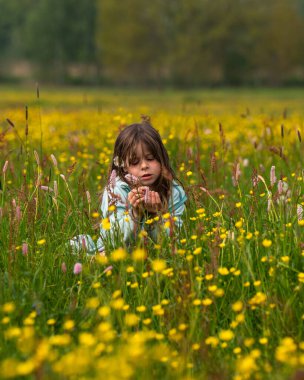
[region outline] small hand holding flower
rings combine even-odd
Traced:
[[[143,213],[144,210],[143,205],[146,191],[147,187],[143,186],[138,187],[134,188],[129,192],[128,197],[128,202],[129,200],[131,207],[132,205],[132,213],[133,217],[138,218],[140,218]]]
[[[161,210],[162,208],[162,204],[160,196],[158,192],[148,190],[147,194],[146,194],[144,206],[145,210],[146,210],[151,213],[155,213],[155,214]]]
[[[135,218],[140,218],[145,210],[151,213],[156,213],[161,210],[162,206],[160,196],[158,192],[149,190],[149,187],[145,186],[140,186],[140,187],[132,189],[128,195],[128,199],[132,207],[132,213]]]

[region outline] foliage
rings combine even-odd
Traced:
[[[287,92],[185,92],[170,93],[111,91],[107,92],[45,89],[37,92],[16,89],[1,91],[0,104],[7,119],[2,124],[1,143],[0,238],[0,346],[0,367],[2,379],[19,377],[56,379],[91,378],[149,378],[288,379],[304,366],[303,305],[304,265],[303,178],[303,116],[301,91]],[[150,241],[143,230],[134,246],[124,246],[118,236],[114,250],[108,250],[106,256],[73,255],[66,242],[78,233],[90,233],[97,240],[100,223],[105,223],[99,212],[100,195],[105,184],[117,129],[138,119],[142,112],[150,114],[154,126],[159,129],[175,169],[187,192],[189,200],[182,230],[173,230],[170,239],[161,228],[170,224],[170,214],[164,214],[150,223],[159,223],[161,231],[157,242]],[[21,104],[29,104],[25,110]]]
[[[0,0],[1,11],[0,20],[0,50],[3,61],[1,67],[3,77],[10,69],[8,62],[27,58],[34,68],[38,67],[40,71],[34,72],[34,76],[51,81],[56,80],[62,83],[70,77],[86,80],[102,81],[119,84],[161,85],[170,84],[186,86],[213,85],[268,84],[273,85],[303,82],[303,56],[302,42],[304,35],[304,23],[303,0],[245,0],[190,0],[186,2],[181,0],[160,1],[134,0],[123,2],[116,0],[64,0],[60,1],[42,0],[37,3],[33,0],[9,1]]]

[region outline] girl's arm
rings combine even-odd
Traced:
[[[106,188],[103,194],[101,210],[104,221],[108,217],[110,229],[108,229],[107,223],[101,223],[100,233],[101,237],[98,243],[98,248],[99,250],[104,240],[110,238],[111,243],[115,244],[115,235],[119,240],[119,234],[121,240],[121,235],[122,233],[124,242],[128,241],[131,237],[136,237],[138,230],[137,226],[130,214],[130,209],[128,199],[128,194],[130,190],[127,184],[121,181],[119,181],[114,188]]]
[[[179,229],[182,225],[183,223],[182,219],[182,216],[185,210],[185,202],[187,201],[187,197],[185,192],[183,188],[179,185],[174,182],[172,188],[172,193],[168,209],[169,213],[175,218],[175,224]]]

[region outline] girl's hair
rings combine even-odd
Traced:
[[[146,146],[154,157],[161,165],[161,174],[156,182],[151,187],[152,190],[159,192],[161,199],[164,204],[167,204],[170,193],[172,180],[176,178],[175,174],[170,165],[168,153],[162,141],[159,132],[152,127],[149,117],[142,116],[142,122],[132,124],[124,128],[119,134],[115,143],[112,163],[109,174],[110,175],[114,169],[117,175],[124,181],[128,183],[131,187],[135,185],[126,177],[128,173],[126,172],[125,168],[136,156],[136,151],[138,144],[145,144]]]

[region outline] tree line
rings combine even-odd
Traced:
[[[0,80],[6,77],[11,63],[25,60],[31,64],[35,77],[64,83],[72,79],[111,84],[159,85],[168,84],[184,86],[209,85],[237,85],[248,84],[261,85],[302,84],[304,80],[304,0],[152,0],[9,0],[0,0]]]

